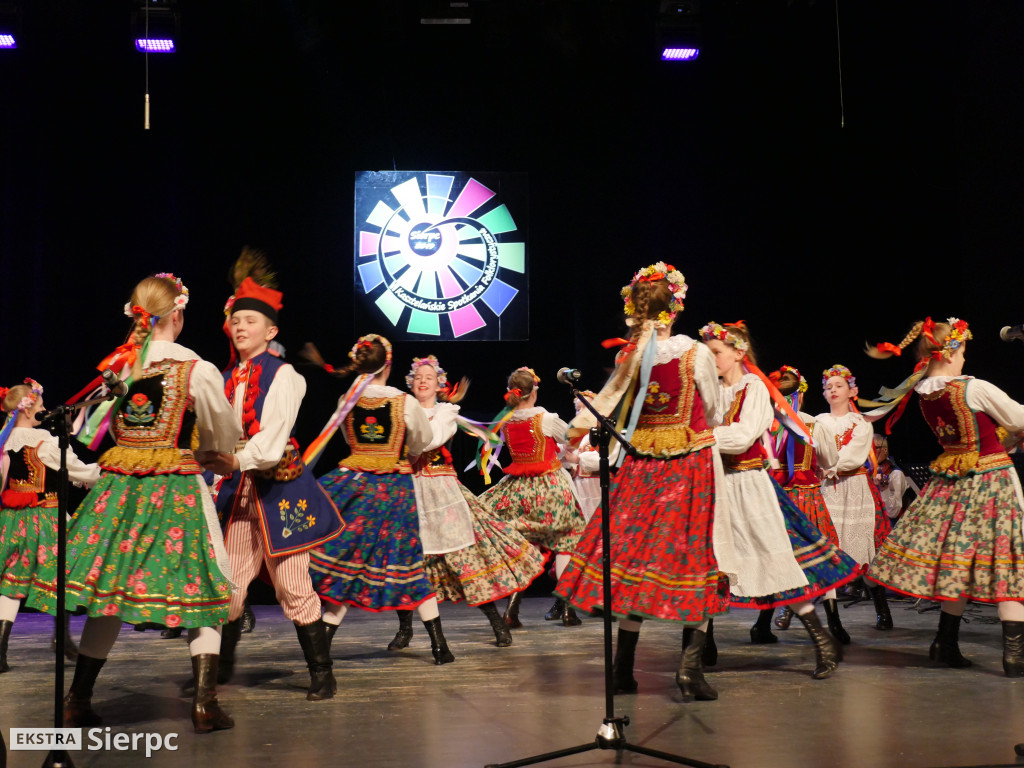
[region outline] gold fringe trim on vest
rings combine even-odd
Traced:
[[[953,478],[964,477],[968,475],[1012,467],[1012,461],[1006,453],[995,453],[982,456],[976,451],[962,453],[955,453],[945,452],[930,464],[931,471],[936,474]]]
[[[411,464],[404,458],[396,460],[393,456],[382,455],[378,456],[362,454],[358,455],[354,454],[340,462],[338,466],[353,470],[381,474],[393,473],[404,474],[412,474]]]
[[[123,474],[164,474],[168,473],[191,474],[199,474],[203,471],[190,450],[169,447],[159,448],[134,448],[123,446],[114,446],[100,457],[99,464],[103,469]]]
[[[684,424],[669,426],[659,426],[655,428],[646,428],[640,424],[634,431],[631,441],[639,453],[649,456],[669,458],[686,454],[710,446],[714,443],[713,431],[709,430],[698,432]]]

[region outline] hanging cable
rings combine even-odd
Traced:
[[[147,45],[144,52],[145,66],[145,90],[144,113],[144,130],[150,130],[150,97],[148,87],[148,60],[149,50]],[[149,37],[149,2],[147,1],[145,7],[145,37],[148,43]]]
[[[837,53],[839,81],[839,90],[841,113],[841,128],[845,128],[845,110],[843,94],[842,69],[841,56],[841,42],[838,4],[839,0],[835,0],[835,9],[837,40]]]

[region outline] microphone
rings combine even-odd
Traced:
[[[556,377],[559,382],[564,384],[571,385],[578,383],[582,375],[580,370],[572,368],[563,367],[558,372]]]
[[[1019,324],[1014,326],[1007,326],[1002,328],[999,335],[1002,340],[1006,342],[1011,342],[1014,340],[1020,340],[1024,341],[1024,324]]]
[[[104,383],[115,397],[122,397],[127,393],[128,389],[124,381],[108,368],[101,373],[101,377]]]

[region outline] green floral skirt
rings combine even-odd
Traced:
[[[202,504],[203,487],[198,475],[175,475],[135,476],[104,472],[77,512],[68,533],[66,608],[72,610],[83,605],[90,616],[116,616],[128,624],[152,622],[172,627],[216,626],[227,621],[231,586],[218,567]],[[53,614],[56,609],[55,589],[52,581],[46,590],[38,590],[28,599],[31,606]]]

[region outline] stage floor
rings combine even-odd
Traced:
[[[233,730],[198,736],[191,731],[189,699],[179,693],[190,674],[186,643],[125,627],[98,682],[93,704],[112,734],[178,733],[177,750],[152,753],[87,749],[71,754],[76,766],[170,766],[216,764],[235,766],[477,768],[593,741],[604,715],[601,621],[591,618],[575,629],[542,620],[550,599],[526,598],[513,646],[499,650],[484,616],[476,608],[442,604],[442,620],[456,663],[434,666],[426,632],[417,619],[411,647],[398,653],[384,650],[398,623],[393,615],[350,611],[332,646],[340,693],[331,701],[310,704],[303,697],[308,678],[293,629],[276,606],[257,606],[257,630],[241,639],[236,678],[219,692],[223,706],[237,721]],[[1001,670],[1001,634],[994,608],[971,606],[961,632],[961,649],[976,664],[966,671],[935,667],[926,656],[939,617],[934,610],[919,614],[910,602],[893,602],[894,631],[876,632],[873,608],[866,602],[841,611],[853,641],[839,670],[827,681],[812,680],[813,649],[798,621],[773,645],[750,645],[748,631],[755,613],[737,610],[715,622],[721,659],[707,677],[720,693],[719,701],[682,703],[673,678],[679,654],[681,629],[669,624],[645,623],[637,652],[638,695],[616,697],[616,714],[630,717],[626,735],[632,743],[706,762],[742,768],[882,767],[1024,765],[1014,754],[1014,743],[1024,742],[1024,679],[1006,680]],[[52,619],[24,613],[15,626],[9,653],[10,672],[0,676],[0,730],[10,746],[10,729],[52,726],[52,677],[48,649]],[[603,749],[546,763],[567,768],[615,765],[615,753]],[[10,768],[41,767],[45,752],[11,751],[6,758]],[[623,764],[656,767],[668,762],[625,752]],[[84,618],[74,617],[71,628],[77,639]]]

